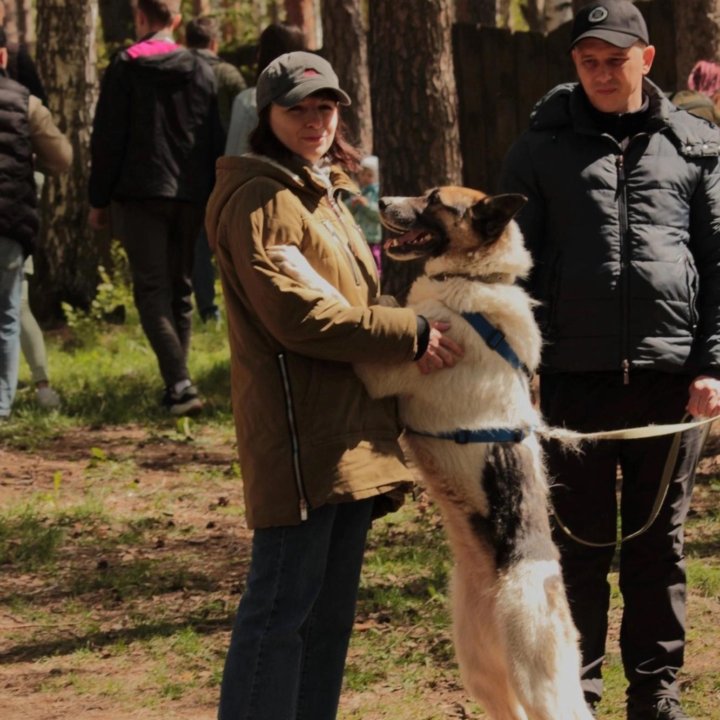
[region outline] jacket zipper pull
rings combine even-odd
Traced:
[[[630,369],[629,361],[625,358],[622,362],[623,380],[623,385],[629,385],[630,383],[629,371]]]

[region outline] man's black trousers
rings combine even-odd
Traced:
[[[696,465],[700,454],[701,430],[685,432],[665,502],[654,524],[643,534],[622,544],[619,550],[619,583],[624,605],[620,635],[621,652],[631,702],[644,704],[662,696],[677,697],[676,673],[684,662],[686,585],[682,527],[689,508]],[[582,454],[562,450],[553,440],[546,447],[552,501],[557,515],[575,536],[595,543],[614,542],[618,529],[618,504],[623,537],[641,528],[651,514],[673,436],[638,440],[600,442],[583,446]],[[681,421],[684,414],[691,377],[650,371],[632,372],[629,384],[623,385],[622,373],[544,374],[541,378],[541,405],[547,424],[587,432]],[[605,652],[610,594],[607,577],[617,548],[591,548],[572,540],[554,523],[555,538],[561,550],[564,577],[574,619],[581,636],[583,688],[588,701],[598,701],[602,693],[601,668]]]

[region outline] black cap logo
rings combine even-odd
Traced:
[[[599,23],[605,20],[608,16],[608,11],[605,7],[599,6],[590,12],[588,16],[588,21],[592,23]]]

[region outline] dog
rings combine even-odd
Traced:
[[[551,538],[548,508],[548,490],[541,448],[535,431],[543,422],[532,401],[528,380],[540,361],[541,337],[533,315],[533,302],[517,281],[528,275],[532,262],[514,217],[526,200],[522,195],[489,195],[463,187],[438,187],[419,197],[385,197],[380,200],[381,222],[394,236],[384,247],[392,260],[426,259],[424,273],[412,284],[406,304],[428,320],[450,322],[449,336],[464,348],[464,355],[455,366],[425,375],[413,364],[361,363],[354,367],[372,397],[397,396],[408,445],[429,492],[439,508],[455,562],[451,586],[451,609],[454,643],[462,680],[469,694],[482,704],[493,720],[592,720],[580,686],[580,661],[577,632],[568,607],[557,550]],[[299,253],[274,249],[271,256],[282,270],[302,283],[344,300],[334,288],[319,277]]]

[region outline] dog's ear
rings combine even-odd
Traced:
[[[509,222],[528,200],[524,195],[509,193],[485,197],[472,206],[471,210],[473,226],[482,237],[489,241],[497,239],[502,233]]]

